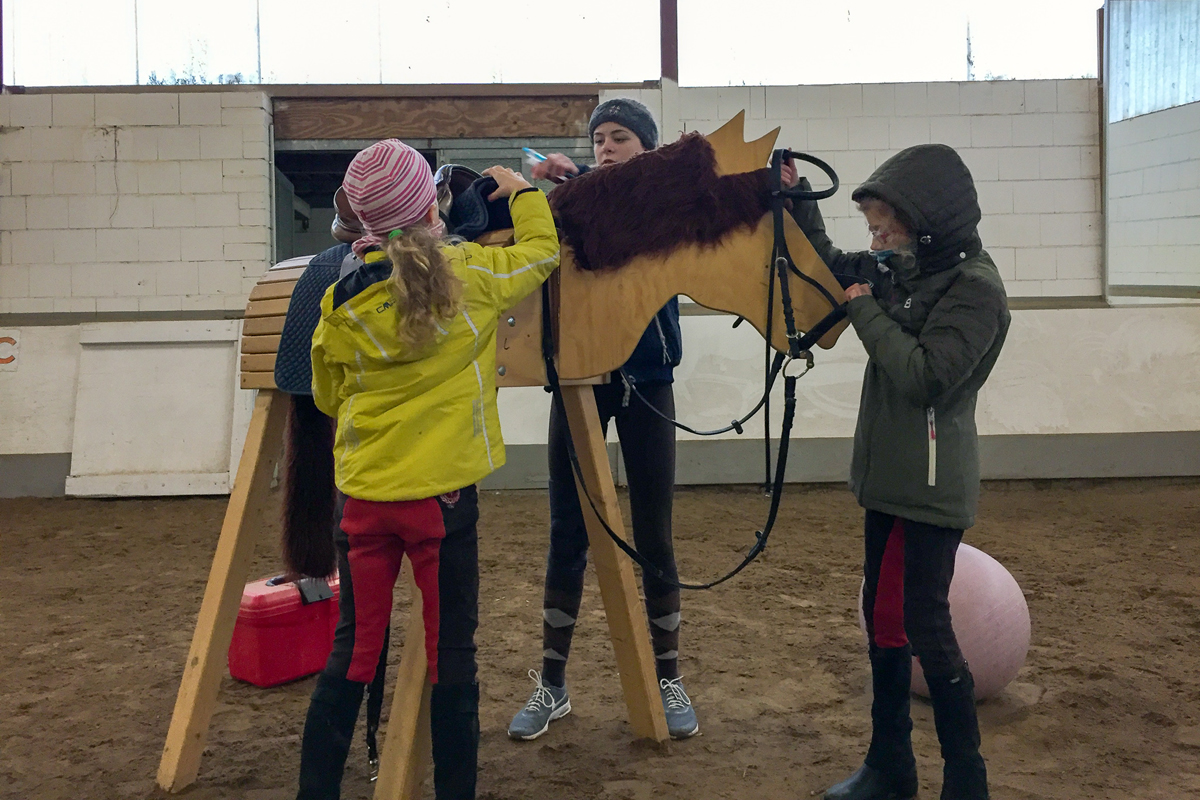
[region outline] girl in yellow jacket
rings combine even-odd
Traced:
[[[326,292],[312,346],[313,398],[318,409],[337,420],[334,454],[336,486],[346,497],[340,526],[348,538],[355,630],[352,657],[331,673],[333,658],[317,683],[304,732],[299,800],[336,797],[364,685],[374,678],[392,608],[392,593],[404,553],[409,555],[423,602],[429,675],[434,685],[431,708],[436,798],[443,800],[474,798],[478,741],[478,687],[474,680],[474,603],[461,613],[470,619],[439,619],[439,548],[444,535],[443,509],[455,503],[459,494],[506,462],[495,397],[496,335],[499,314],[536,289],[558,265],[559,245],[546,197],[516,173],[499,165],[484,172],[499,184],[490,199],[508,197],[517,243],[505,249],[447,243],[438,214],[433,176],[423,156],[398,140],[385,140],[360,152],[349,166],[342,187],[367,234],[353,245],[365,264]],[[470,664],[438,678],[439,627],[465,641],[455,642],[455,652],[467,652]],[[478,561],[456,559],[452,570],[441,569],[441,581],[477,585]]]

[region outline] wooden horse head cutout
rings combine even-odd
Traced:
[[[744,142],[744,111],[707,138],[693,135],[622,164],[595,170],[554,190],[550,198],[562,228],[563,244],[558,289],[557,351],[559,376],[568,381],[602,376],[618,368],[628,359],[657,311],[677,294],[686,295],[705,307],[742,316],[767,337],[767,297],[772,275],[773,228],[766,165],[780,129],[752,142]],[[796,268],[825,287],[838,302],[844,300],[840,286],[789,215],[784,215],[785,237]],[[807,332],[831,310],[828,300],[802,279],[788,275],[797,329]],[[779,290],[775,289],[770,341],[777,350],[787,351],[784,317]],[[820,347],[831,348],[847,324],[843,321],[819,340]]]

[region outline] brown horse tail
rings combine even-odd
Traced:
[[[335,496],[333,446],[334,442],[334,422],[317,409],[311,397],[306,395],[291,395],[288,422],[282,544],[283,559],[287,569],[310,577],[327,577],[335,570],[336,560],[333,536]]]

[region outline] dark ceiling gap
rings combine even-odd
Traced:
[[[293,183],[295,195],[316,208],[331,208],[333,195],[342,182],[346,170],[357,151],[353,150],[319,150],[293,151],[275,151],[275,166]],[[436,169],[436,153],[432,151],[420,151],[432,167]]]

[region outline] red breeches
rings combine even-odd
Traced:
[[[349,540],[349,561],[354,583],[354,604],[356,627],[352,659],[346,678],[368,684],[374,677],[392,610],[394,587],[405,553],[411,561],[415,580],[422,597],[426,652],[431,683],[437,683],[437,650],[439,623],[439,595],[438,584],[440,544],[445,535],[441,510],[435,498],[412,501],[376,502],[348,498],[345,504],[341,525]]]

